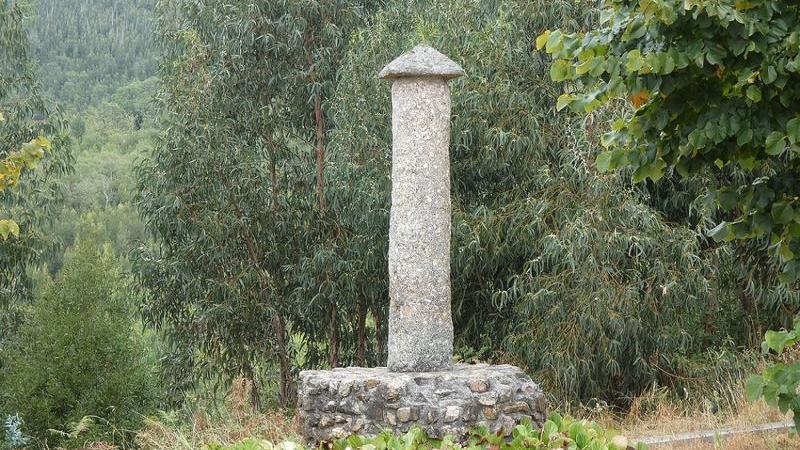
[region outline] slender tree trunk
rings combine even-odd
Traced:
[[[380,313],[377,308],[373,308],[373,316],[375,324],[376,330],[376,356],[379,366],[383,364],[384,347],[383,332],[383,322]]]
[[[315,101],[316,145],[316,159],[317,181],[316,188],[318,200],[319,208],[321,212],[325,210],[326,206],[324,188],[325,151],[324,132],[324,120],[320,94],[315,94]]]
[[[254,412],[260,411],[261,407],[261,400],[260,400],[258,384],[256,378],[252,365],[248,362],[246,367],[244,368],[243,372],[244,378],[251,382],[250,402]]]
[[[325,191],[325,147],[324,118],[321,95],[319,93],[315,95],[315,103],[314,107],[316,131],[316,170],[317,176],[316,191],[320,213],[324,212],[326,208]],[[331,368],[339,367],[339,350],[340,344],[337,320],[338,312],[338,308],[335,299],[330,298],[329,334],[330,354],[329,361]],[[326,272],[330,269],[326,267]]]
[[[330,348],[329,361],[331,368],[335,368],[339,366],[339,334],[337,320],[337,306],[335,301],[331,300],[329,323],[329,344]]]
[[[288,406],[291,389],[291,376],[288,357],[288,346],[286,340],[286,328],[283,319],[269,297],[269,284],[265,277],[265,272],[262,268],[258,251],[256,247],[255,240],[249,228],[242,226],[242,236],[251,264],[257,269],[259,288],[259,298],[264,305],[272,311],[272,328],[276,336],[278,357],[281,375],[281,387],[280,402],[282,406]],[[219,179],[224,183],[231,194],[229,201],[237,218],[241,220],[243,214],[238,202],[233,194],[233,190],[228,179],[218,172]]]
[[[365,366],[366,331],[366,320],[367,314],[366,301],[363,297],[359,297],[357,309],[358,309],[357,326],[357,338],[358,342],[357,347],[357,362],[361,367]]]
[[[279,401],[282,407],[288,406],[292,395],[292,381],[289,361],[288,358],[288,346],[286,340],[286,328],[283,320],[277,312],[272,319],[272,328],[276,334],[276,338],[279,350],[279,367],[280,371],[279,390]],[[270,172],[271,186],[272,210],[277,211],[279,207],[278,199],[279,197],[279,188],[277,174],[274,143],[269,139],[272,150],[270,153]]]
[[[285,325],[282,319],[277,314],[272,318],[273,328],[278,336],[276,336],[279,349],[280,380],[279,393],[279,399],[281,406],[285,407],[289,404],[292,393],[292,381],[288,358],[288,347],[286,341]]]

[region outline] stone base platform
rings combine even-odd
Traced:
[[[385,430],[403,434],[416,424],[435,439],[448,435],[463,439],[476,425],[485,425],[490,430],[510,434],[515,425],[527,418],[541,427],[546,417],[546,402],[542,390],[519,368],[508,365],[456,365],[449,371],[413,373],[392,373],[386,368],[343,368],[330,371],[305,371],[300,373],[299,406],[305,440],[313,443],[329,441],[355,434],[374,436]]]

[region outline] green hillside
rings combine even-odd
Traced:
[[[116,89],[135,80],[141,80],[156,74],[156,55],[153,49],[151,33],[155,0],[36,0],[32,6],[36,14],[31,31],[30,39],[34,55],[40,65],[40,77],[45,89],[59,102],[69,109],[80,109],[110,98]]]

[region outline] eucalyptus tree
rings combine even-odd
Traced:
[[[594,2],[557,1],[423,0],[395,3],[375,17],[373,24],[356,34],[343,65],[333,108],[332,207],[343,228],[349,230],[353,283],[365,294],[376,325],[385,317],[386,238],[389,205],[391,133],[389,86],[374,76],[386,62],[423,40],[454,58],[465,68],[467,76],[453,82],[452,176],[453,198],[452,278],[456,342],[462,356],[512,361],[529,369],[563,399],[602,399],[621,404],[655,383],[676,387],[696,374],[702,363],[715,357],[707,352],[738,336],[737,293],[715,283],[712,260],[694,228],[665,221],[661,212],[648,205],[649,198],[617,174],[600,174],[594,161],[599,147],[592,122],[553,114],[560,87],[549,79],[550,62],[533,48],[536,36],[548,26],[576,30],[595,26]]]
[[[314,322],[320,314],[324,314],[327,325],[327,349],[329,366],[336,367],[341,363],[340,348],[348,343],[340,335],[348,329],[342,326],[342,308],[348,309],[349,302],[341,301],[354,294],[349,289],[352,285],[342,283],[342,278],[351,268],[346,264],[342,265],[343,253],[347,253],[346,232],[337,225],[337,220],[328,212],[326,183],[327,139],[331,129],[328,111],[336,86],[337,74],[352,32],[364,24],[371,13],[383,4],[383,0],[304,0],[278,2],[281,13],[275,22],[275,34],[289,38],[280,56],[289,71],[285,75],[291,93],[288,104],[293,130],[302,140],[313,144],[315,163],[315,204],[313,210],[307,211],[307,217],[313,218],[314,238],[308,244],[311,249],[310,255],[298,261],[296,273],[304,274],[298,281],[303,288],[299,293],[309,299],[309,308],[300,318],[313,317]],[[317,327],[310,322],[308,332],[317,332]]]
[[[292,361],[298,346],[308,364],[319,365],[325,352],[330,366],[338,364],[338,325],[334,300],[342,296],[325,290],[337,265],[330,261],[330,235],[336,236],[335,222],[327,214],[324,189],[325,133],[324,95],[328,95],[349,31],[363,20],[363,1],[243,2],[231,4],[177,0],[163,0],[157,5],[159,38],[165,53],[160,69],[161,87],[158,99],[164,131],[153,154],[139,167],[139,207],[158,246],[154,249],[142,248],[137,257],[140,280],[149,290],[142,309],[148,322],[166,334],[174,348],[167,359],[168,376],[183,382],[174,384],[176,397],[195,381],[244,375],[261,385],[271,379],[272,364],[278,365],[279,399],[284,405],[292,397]],[[321,272],[312,272],[323,259]]]
[[[243,375],[257,383],[257,366],[266,359],[280,360],[282,399],[288,390],[287,337],[285,318],[277,301],[274,277],[280,272],[264,258],[274,243],[266,232],[271,226],[271,211],[276,208],[267,170],[271,168],[262,136],[271,129],[260,114],[262,94],[257,90],[270,78],[263,66],[242,68],[245,64],[265,65],[265,50],[254,45],[255,32],[247,27],[251,45],[228,18],[243,18],[228,13],[243,12],[230,6],[178,1],[159,2],[159,34],[164,52],[158,101],[164,130],[153,153],[138,169],[140,191],[137,205],[158,245],[154,251],[143,247],[137,257],[140,278],[148,291],[142,308],[146,321],[167,335],[171,345],[165,367],[175,402],[196,379],[230,378]],[[256,118],[263,127],[253,134]]]
[[[54,216],[53,212],[60,194],[58,178],[71,169],[71,157],[59,112],[42,98],[29,53],[24,5],[8,1],[0,3],[0,117],[0,211],[5,238],[0,240],[0,300],[0,345],[5,336],[13,331],[20,318],[20,304],[30,299],[30,284],[25,270],[36,262],[43,252],[52,247],[53,239],[43,233],[43,229]],[[39,164],[37,170],[21,170],[37,161],[47,148],[53,149]],[[40,138],[43,134],[50,140]]]
[[[704,244],[715,248],[718,281],[736,289],[742,311],[742,334],[749,335],[749,344],[756,346],[766,328],[790,325],[792,317],[800,311],[800,263],[794,255],[800,250],[800,231],[797,210],[797,153],[800,148],[800,124],[797,83],[800,70],[798,5],[787,2],[665,2],[661,3],[608,1],[603,3],[602,22],[594,30],[575,32],[553,29],[537,37],[537,47],[552,55],[551,78],[562,83],[563,91],[555,105],[592,118],[598,110],[614,105],[621,113],[600,126],[604,151],[597,156],[597,166],[602,170],[629,168],[634,182],[648,180],[643,187],[671,218],[691,224],[718,242]]]

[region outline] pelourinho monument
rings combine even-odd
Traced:
[[[450,139],[451,102],[449,80],[465,75],[460,66],[433,48],[420,45],[391,62],[380,73],[378,77],[392,81],[392,186],[388,257],[390,301],[389,312],[388,367],[368,368],[351,367],[322,371],[305,371],[300,374],[301,381],[298,396],[304,436],[309,442],[324,442],[357,434],[373,436],[386,429],[402,434],[413,426],[421,427],[430,437],[439,438],[448,435],[461,439],[476,425],[484,425],[490,430],[510,434],[514,426],[526,419],[541,426],[546,417],[546,403],[542,390],[519,368],[508,365],[453,365],[453,327],[451,310],[450,259],[451,216],[449,144]]]

